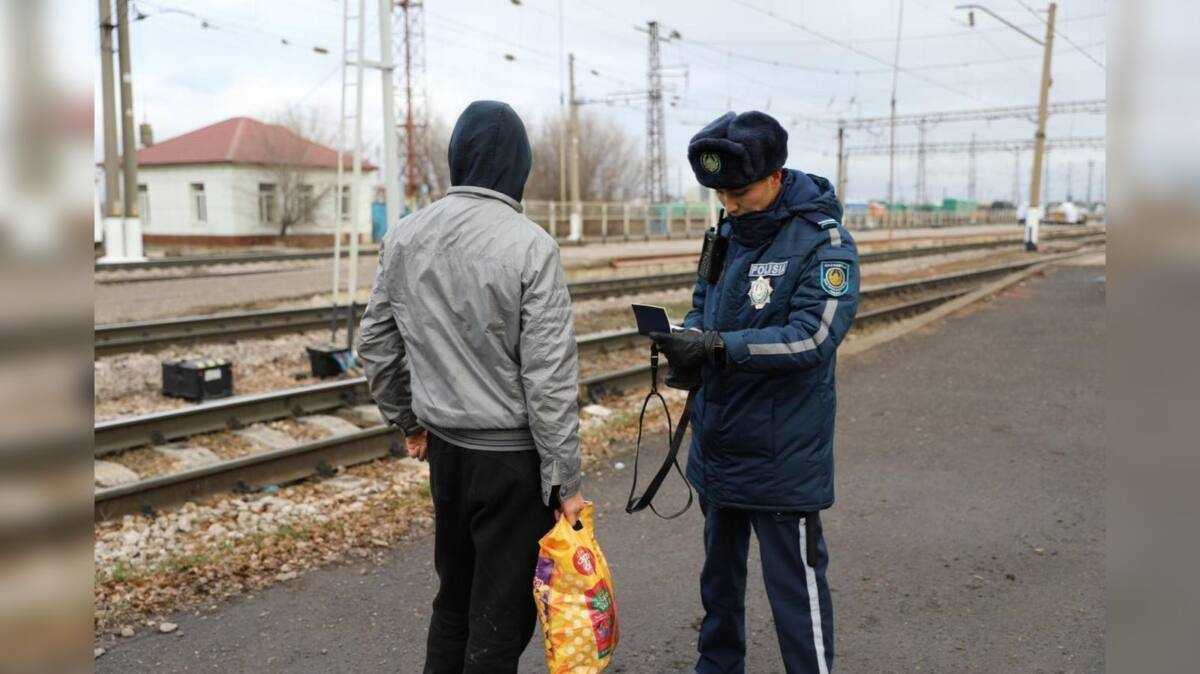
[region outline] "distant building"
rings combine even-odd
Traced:
[[[145,245],[161,247],[176,246],[198,247],[282,244],[302,246],[331,246],[336,225],[334,192],[336,188],[337,150],[307,139],[284,127],[237,116],[138,150],[139,203]],[[371,205],[376,179],[374,166],[364,162],[359,194],[360,241],[371,240]],[[348,221],[350,202],[348,184],[342,212]],[[343,158],[348,183],[352,168],[348,155]]]

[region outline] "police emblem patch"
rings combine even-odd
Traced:
[[[711,152],[705,152],[700,155],[700,163],[702,168],[709,173],[715,174],[721,170],[722,164],[720,157],[717,153]]]
[[[755,309],[762,310],[770,301],[773,290],[769,279],[763,276],[759,276],[751,283],[748,294],[751,302]]]
[[[823,261],[820,268],[820,280],[822,288],[829,296],[837,297],[842,295],[847,291],[849,283],[849,263],[838,261]]]

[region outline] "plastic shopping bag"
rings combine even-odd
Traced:
[[[583,674],[601,672],[609,666],[619,639],[616,604],[611,573],[594,535],[593,521],[594,507],[588,502],[581,512],[579,521],[582,526],[578,530],[564,517],[539,541],[540,549],[533,585],[533,593],[543,631],[545,656],[550,674]]]

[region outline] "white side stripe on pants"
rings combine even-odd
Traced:
[[[819,674],[828,674],[823,639],[820,605],[815,569],[809,566],[807,557],[806,524],[804,518],[799,518],[799,541],[802,564],[805,575],[814,643],[818,665]]]

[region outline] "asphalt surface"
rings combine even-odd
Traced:
[[[838,503],[825,516],[836,627],[837,672],[1103,672],[1105,619],[1103,362],[1105,331],[1104,267],[1062,267],[1013,288],[989,302],[840,364],[837,460]],[[424,537],[397,547],[388,561],[360,576],[361,564],[328,568],[201,615],[178,614],[179,634],[144,634],[118,642],[95,663],[99,672],[253,671],[322,672],[421,671],[428,606],[435,590],[431,539]],[[599,504],[598,537],[614,571],[622,637],[612,671],[627,673],[687,672],[695,659],[696,625],[702,614],[697,582],[702,556],[699,509],[671,522],[622,513],[630,471],[609,469],[589,476],[584,492]],[[782,672],[773,624],[761,580],[756,547],[752,545],[748,603],[749,672]],[[522,659],[521,672],[544,672],[537,633]],[[659,499],[668,507],[683,497],[679,483],[670,480]]]

